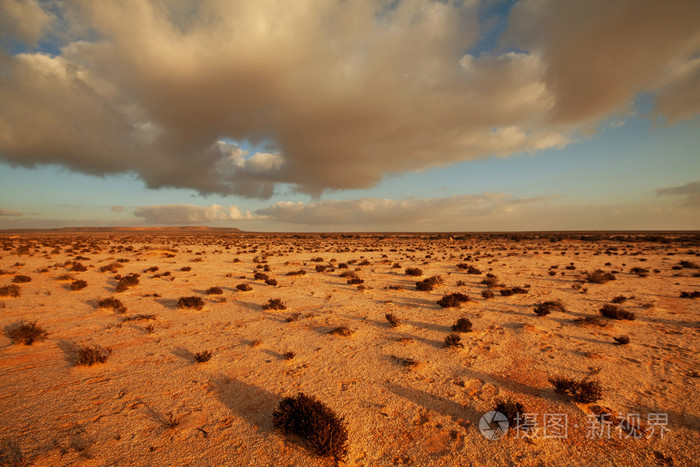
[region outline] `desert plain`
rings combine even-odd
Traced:
[[[4,465],[669,465],[697,465],[700,454],[699,340],[700,293],[700,237],[695,233],[345,234],[259,234],[208,230],[152,231],[42,232],[0,235],[0,302],[0,462]],[[347,455],[340,459],[318,456],[302,438],[286,434],[273,426],[272,414],[282,398],[300,393],[319,399],[343,419],[348,432]],[[531,423],[522,433],[513,426],[499,439],[488,439],[480,429],[481,418],[503,400],[517,401]],[[602,391],[598,401],[584,403],[555,390],[549,379],[559,377],[598,382]],[[10,337],[20,323],[35,323],[48,333],[28,346]],[[78,364],[81,345],[105,349],[106,361],[92,365]],[[459,317],[473,325],[450,346],[445,343]],[[600,314],[606,304],[632,313],[634,319],[611,319]],[[454,292],[470,297],[455,306],[442,307],[436,302]],[[551,301],[562,305],[541,316],[534,312],[538,304]],[[181,297],[200,297],[204,307],[183,308]],[[138,279],[118,293],[118,280],[131,274]],[[417,290],[416,283],[439,275],[429,290]],[[263,309],[270,300],[279,299],[286,309]],[[99,306],[100,300],[116,298],[123,307]],[[595,270],[610,280],[590,281]],[[420,269],[420,275],[407,275],[407,269]]]

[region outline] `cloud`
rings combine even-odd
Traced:
[[[117,213],[120,213],[125,211],[125,207],[124,206],[114,205],[115,206],[110,206],[110,210]]]
[[[52,21],[52,17],[49,13],[45,12],[37,2],[33,0],[0,0],[0,37],[10,37],[28,44],[34,46],[38,45],[39,40]]]
[[[700,29],[697,24],[700,13],[700,3],[695,0],[617,0],[613,2],[606,0],[521,0],[513,7],[508,32],[510,43],[531,52],[540,54],[546,65],[544,80],[554,102],[551,116],[552,122],[568,124],[604,119],[609,113],[622,109],[640,92],[664,90],[657,103],[656,111],[673,119],[686,118],[700,112],[700,102],[697,98],[697,62],[693,66],[695,72],[672,74],[673,68],[690,68],[700,50]],[[689,102],[674,98],[690,85],[694,76],[694,98]]]
[[[0,216],[21,216],[24,215],[20,212],[6,209],[0,208]]]
[[[683,205],[689,207],[700,208],[700,181],[695,182],[690,182],[681,186],[660,188],[656,190],[657,196],[669,195],[676,196],[680,196],[684,197]]]
[[[412,225],[418,230],[424,230],[432,225],[443,224],[451,219],[463,219],[515,212],[525,205],[541,203],[550,197],[526,198],[514,198],[504,193],[485,193],[477,195],[461,195],[439,198],[406,198],[402,200],[367,198],[352,200],[326,200],[308,203],[298,202],[278,202],[266,208],[257,210],[255,214],[266,219],[285,223],[309,225],[344,226],[388,226],[400,224]]]
[[[169,205],[163,205],[145,206],[137,208],[133,211],[134,216],[143,218],[146,223],[151,224],[176,224],[180,225],[193,224],[205,224],[217,221],[234,221],[247,220],[252,218],[251,212],[246,211],[243,215],[235,205],[228,208],[215,204],[208,206],[199,206],[187,204],[171,204]]]
[[[221,0],[167,2],[135,0],[128,2],[66,2],[61,4],[61,55],[53,56],[31,52],[0,56],[0,160],[27,167],[54,163],[87,174],[135,173],[150,188],[171,187],[192,189],[200,193],[269,198],[282,186],[317,196],[326,191],[371,187],[387,175],[415,171],[496,155],[500,156],[564,146],[577,136],[577,125],[605,117],[623,107],[640,91],[659,91],[658,116],[676,120],[697,114],[696,103],[678,98],[692,86],[697,68],[688,62],[700,49],[695,21],[698,2],[632,0],[555,2],[523,0],[514,6],[509,36],[517,51],[474,52],[479,40],[479,2],[377,1],[373,0],[300,2]],[[30,42],[41,35],[44,25],[30,35],[11,29],[13,37]],[[676,71],[661,79],[670,66]]]

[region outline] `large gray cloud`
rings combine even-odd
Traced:
[[[134,216],[142,218],[147,224],[165,224],[172,225],[177,224],[181,225],[194,224],[207,224],[218,221],[238,221],[251,219],[253,217],[249,212],[241,213],[237,206],[231,206],[225,209],[222,205],[213,204],[209,206],[201,206],[186,204],[172,204],[166,205],[143,206],[136,208],[133,212]]]
[[[414,171],[492,155],[506,155],[567,144],[578,124],[605,117],[624,106],[640,90],[662,91],[658,111],[672,119],[695,115],[698,106],[676,96],[691,85],[697,69],[687,61],[699,50],[697,30],[689,28],[689,18],[697,18],[698,2],[674,0],[668,2],[630,1],[555,2],[522,0],[514,9],[509,35],[522,52],[470,54],[479,37],[479,2],[379,1],[366,0],[301,2],[216,0],[170,2],[135,0],[128,2],[61,2],[63,23],[55,27],[64,43],[59,57],[33,53],[0,56],[0,160],[25,166],[54,162],[88,174],[135,173],[151,188],[170,186],[212,193],[269,198],[280,183],[307,193],[373,186],[386,174]],[[15,32],[16,38],[34,43],[41,26],[28,33]],[[270,146],[258,153],[248,153],[243,142]],[[627,28],[620,20],[630,14],[642,24]]]
[[[700,181],[695,182],[690,182],[680,186],[660,188],[656,190],[657,196],[667,195],[680,196],[684,198],[683,204],[689,207],[700,208]]]

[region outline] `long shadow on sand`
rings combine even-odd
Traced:
[[[280,401],[280,396],[254,385],[249,384],[242,381],[219,374],[212,379],[210,385],[211,390],[221,403],[238,416],[246,420],[260,430],[273,431],[272,418],[272,413]]]

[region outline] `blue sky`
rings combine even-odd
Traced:
[[[377,2],[357,2],[351,11],[342,3],[315,12],[324,22],[305,17],[314,12],[277,12],[260,5],[203,3],[200,12],[210,8],[223,18],[221,28],[245,31],[222,45],[217,35],[197,26],[200,18],[164,10],[145,0],[132,5],[138,12],[116,5],[101,10],[28,1],[5,4],[1,26],[14,19],[0,43],[7,55],[1,60],[0,109],[0,228],[45,228],[71,226],[205,225],[238,227],[245,230],[296,231],[444,230],[699,229],[700,167],[700,118],[692,89],[700,87],[699,35],[682,20],[689,13],[676,6],[650,12],[646,34],[673,35],[670,44],[647,51],[648,59],[635,63],[624,58],[638,53],[633,36],[607,51],[587,51],[586,32],[608,22],[609,7],[595,1],[588,27],[555,28],[553,21],[567,22],[566,7],[526,1],[453,6],[429,2],[397,2],[384,20],[370,14]],[[577,73],[592,73],[581,91],[563,79],[578,65]],[[607,62],[625,63],[636,73],[610,72]],[[558,46],[570,41],[570,53],[560,54]],[[585,91],[590,98],[578,103],[576,93]],[[264,52],[271,53],[270,61],[254,58]],[[571,61],[569,54],[580,55],[581,65]],[[632,1],[625,8],[641,8]]]

